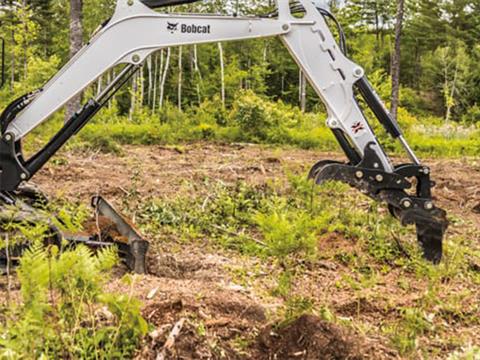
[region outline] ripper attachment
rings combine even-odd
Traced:
[[[347,184],[359,190],[373,199],[387,203],[391,214],[400,220],[403,225],[415,225],[419,243],[423,251],[424,258],[436,264],[442,260],[442,244],[444,235],[448,225],[445,211],[436,207],[432,199],[432,189],[435,185],[430,176],[430,169],[422,165],[404,139],[398,125],[391,117],[366,79],[362,78],[357,84],[358,89],[368,105],[389,134],[394,138],[399,139],[413,163],[393,167],[393,171],[387,171],[378,155],[376,143],[371,142],[363,150],[363,157],[360,157],[358,152],[349,145],[348,140],[342,139],[347,148],[344,149],[351,163],[342,163],[328,160],[319,162],[312,167],[309,174],[309,178],[314,180],[318,185],[328,181],[339,181]],[[336,133],[336,137],[343,135]]]

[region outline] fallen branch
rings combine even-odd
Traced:
[[[175,342],[181,331],[183,327],[186,320],[187,319],[183,318],[177,322],[174,326],[167,339],[163,347],[161,352],[157,355],[156,360],[165,360],[168,351],[172,350],[175,344]]]

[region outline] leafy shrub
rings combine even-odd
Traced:
[[[466,113],[462,116],[462,122],[468,125],[480,123],[480,107],[476,103],[475,105],[468,109]]]
[[[408,131],[413,128],[417,123],[418,125],[418,119],[414,116],[408,111],[404,108],[403,107],[399,107],[398,112],[398,122],[403,131]]]
[[[218,96],[215,96],[212,100],[208,99],[204,101],[197,107],[193,108],[190,112],[192,117],[197,123],[214,124],[221,126],[226,126],[228,123],[228,113]]]
[[[74,148],[100,149],[105,152],[122,153],[119,145],[128,144],[138,145],[171,144],[202,140],[228,142],[247,142],[289,145],[305,149],[316,149],[324,151],[340,150],[338,144],[330,130],[322,124],[326,116],[309,113],[302,113],[299,109],[280,102],[271,102],[250,92],[246,92],[239,95],[233,106],[232,110],[228,113],[217,100],[207,100],[198,107],[182,112],[168,102],[159,114],[152,114],[144,109],[135,111],[132,121],[126,117],[116,115],[116,105],[101,112],[98,118],[84,128],[68,145]],[[417,118],[404,108],[399,107],[399,123],[411,145],[419,155],[438,156],[477,156],[480,152],[478,132],[473,126],[467,127],[453,123],[445,124],[443,120],[436,117]],[[24,149],[37,151],[63,123],[63,117],[59,114],[36,130],[25,140]],[[389,137],[377,121],[372,121],[371,124],[388,153],[404,153],[398,143]],[[474,108],[471,115],[476,117]],[[371,112],[367,111],[367,115],[371,118]]]
[[[138,122],[137,123],[143,123],[156,124],[158,121],[162,124],[172,124],[178,126],[188,123],[189,119],[187,113],[185,113],[180,110],[175,106],[169,102],[166,102],[160,112],[158,118],[155,116],[149,115],[149,112],[145,113],[144,121]],[[136,117],[135,113],[132,118]]]
[[[252,92],[245,92],[242,96],[238,97],[233,106],[231,117],[236,125],[238,125],[246,138],[251,138],[257,141],[265,141],[268,137],[268,133],[274,126],[278,125],[268,112],[264,101]]]
[[[263,236],[268,247],[268,252],[272,255],[282,260],[293,254],[301,254],[307,257],[312,257],[316,252],[316,224],[308,214],[300,212],[280,210],[267,213],[257,213],[255,220]]]
[[[230,114],[230,123],[238,127],[243,141],[264,142],[274,144],[287,144],[298,145],[304,148],[308,148],[329,147],[327,146],[322,146],[323,141],[330,146],[331,135],[329,129],[319,127],[319,116],[312,114],[304,114],[298,108],[287,105],[280,101],[276,102],[272,102],[264,99],[249,91],[246,91],[240,95],[234,103],[233,108]],[[314,136],[311,131],[315,132]]]
[[[434,113],[438,113],[439,104],[435,100],[437,99],[431,99],[431,94],[419,92],[419,91],[406,87],[401,87],[400,94],[400,105],[411,113],[415,114],[417,116],[423,116]],[[440,106],[441,109],[441,103]]]

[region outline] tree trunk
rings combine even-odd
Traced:
[[[103,76],[100,76],[97,82],[97,95],[101,93],[103,86]]]
[[[162,79],[160,87],[160,93],[159,108],[161,109],[163,108],[164,98],[164,94],[166,81],[169,69],[170,60],[171,54],[171,50],[172,49],[168,48],[166,57],[165,66],[163,72]]]
[[[28,26],[28,22],[26,18],[27,17],[26,13],[27,5],[25,0],[23,2],[23,9],[25,12],[22,17],[23,29],[23,30],[25,34],[23,42],[24,62],[24,79],[26,80],[28,76],[28,49],[29,47],[27,35],[29,32]]]
[[[140,96],[138,105],[141,107],[144,105],[145,91],[145,84],[144,69],[143,64],[138,72],[138,76],[140,89]]]
[[[375,28],[376,40],[377,50],[380,49],[380,25],[379,16],[378,5],[376,1],[375,2]]]
[[[147,105],[151,107],[152,103],[153,79],[153,68],[152,59],[154,55],[148,57],[147,62],[148,81],[147,98]]]
[[[157,91],[159,94],[162,81],[163,77],[164,65],[164,49],[162,49],[161,48],[159,58],[160,56],[160,63],[156,66],[158,66],[157,72],[157,76],[155,88],[155,99],[157,99]],[[157,100],[155,100],[152,112],[154,115],[157,109]],[[160,105],[160,100],[158,97],[158,102]]]
[[[154,62],[153,69],[153,77],[152,102],[151,107],[152,111],[152,115],[155,113],[156,103],[157,90],[158,82],[158,54],[154,54],[156,55],[153,55],[153,64]]]
[[[129,120],[131,121],[133,120],[133,116],[136,109],[137,100],[138,88],[138,75],[136,74],[135,73],[132,79],[132,83],[131,100],[129,114]]]
[[[12,45],[11,60],[11,64],[12,62],[11,69],[11,77],[10,90],[12,93],[14,88],[15,82],[16,60],[16,59],[14,47],[16,43],[15,40],[15,33],[12,29],[11,36]]]
[[[109,71],[108,70],[107,77],[107,84],[110,84],[112,80],[112,76],[113,70]],[[112,99],[113,98],[109,99],[108,104],[108,109],[111,109],[112,105]]]
[[[183,75],[183,48],[181,45],[179,48],[178,71],[179,69],[178,78],[178,108],[181,112],[182,110],[182,95]]]
[[[198,54],[197,47],[196,43],[193,47],[193,54],[194,70],[194,74],[196,74],[196,79],[193,80],[196,81],[197,96],[199,105],[200,105],[202,101],[201,92],[201,85],[203,81],[202,75],[199,66]]]
[[[224,60],[223,47],[221,43],[219,41],[218,45],[219,51],[220,64],[221,76],[221,96],[222,106],[225,107],[226,96],[225,85],[225,71]]]
[[[299,99],[301,111],[304,112],[306,111],[306,99],[307,85],[307,81],[305,76],[303,72],[300,69],[299,80]]]
[[[447,123],[449,122],[451,117],[452,109],[455,103],[454,98],[456,91],[457,82],[459,69],[459,61],[457,57],[456,62],[455,71],[450,92],[447,96],[447,102],[446,100],[447,108],[445,122]],[[448,84],[448,79],[447,82]]]
[[[83,0],[70,0],[70,57],[72,57],[82,48],[83,40],[83,25],[82,27]],[[69,120],[80,107],[81,103],[82,94],[78,94],[66,105],[65,122]]]
[[[394,51],[392,59],[392,83],[391,114],[394,119],[397,120],[399,103],[400,85],[401,49],[401,40],[403,23],[405,6],[405,0],[397,0],[397,15],[395,29],[395,44]]]

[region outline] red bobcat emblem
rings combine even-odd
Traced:
[[[364,124],[360,122],[356,122],[352,127],[352,130],[355,135],[356,135],[362,132],[365,128]]]

